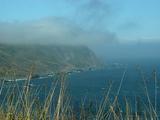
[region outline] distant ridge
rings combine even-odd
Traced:
[[[21,74],[22,75],[27,73],[29,67],[34,64],[36,69],[36,72],[41,74],[59,71],[63,70],[68,71],[66,70],[85,68],[92,67],[96,67],[100,65],[100,63],[96,56],[88,47],[83,46],[79,46],[59,45],[18,45],[4,44],[0,44],[0,65],[1,69],[17,69],[17,74]]]

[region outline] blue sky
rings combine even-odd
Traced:
[[[83,29],[88,32],[89,32],[92,37],[92,33],[99,31],[99,35],[97,38],[101,35],[102,36],[107,33],[111,34],[108,39],[111,39],[110,36],[115,35],[117,39],[122,42],[137,41],[160,41],[160,33],[159,35],[160,27],[160,0],[0,0],[0,19],[1,23],[8,22],[25,22],[29,21],[40,20],[51,17],[60,18],[66,21],[70,21],[65,28],[72,24],[76,26],[76,30]],[[107,38],[109,36],[106,36],[106,40]],[[73,31],[75,30],[70,30]],[[66,31],[65,34],[66,36]]]

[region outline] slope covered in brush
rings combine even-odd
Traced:
[[[95,67],[99,65],[99,62],[97,58],[93,52],[88,48],[84,46],[77,46],[57,45],[7,45],[1,44],[0,47],[0,64],[1,68],[4,67],[11,67],[22,71],[23,72],[27,70],[25,69],[34,64],[36,69],[37,72],[38,70],[38,73],[47,73],[52,71],[67,70],[73,69],[76,68],[85,68],[93,66]]]

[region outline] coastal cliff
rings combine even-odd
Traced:
[[[33,65],[35,66],[35,71],[40,74],[61,71],[68,71],[74,69],[83,69],[91,67],[98,67],[100,64],[100,62],[94,53],[88,47],[84,46],[76,46],[58,45],[14,45],[0,44],[0,67],[4,72],[4,68],[7,69],[16,69],[17,73],[22,75],[26,73],[32,64]]]

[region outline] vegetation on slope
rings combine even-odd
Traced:
[[[13,68],[14,69],[19,69],[17,70],[22,72],[19,74],[23,74],[27,72],[27,68],[32,65],[34,64],[36,67],[36,71],[39,73],[48,73],[53,71],[68,70],[76,68],[85,68],[93,66],[95,67],[100,64],[94,53],[88,48],[84,46],[77,46],[57,45],[8,45],[0,44],[0,64],[1,68],[8,67],[9,69]]]

